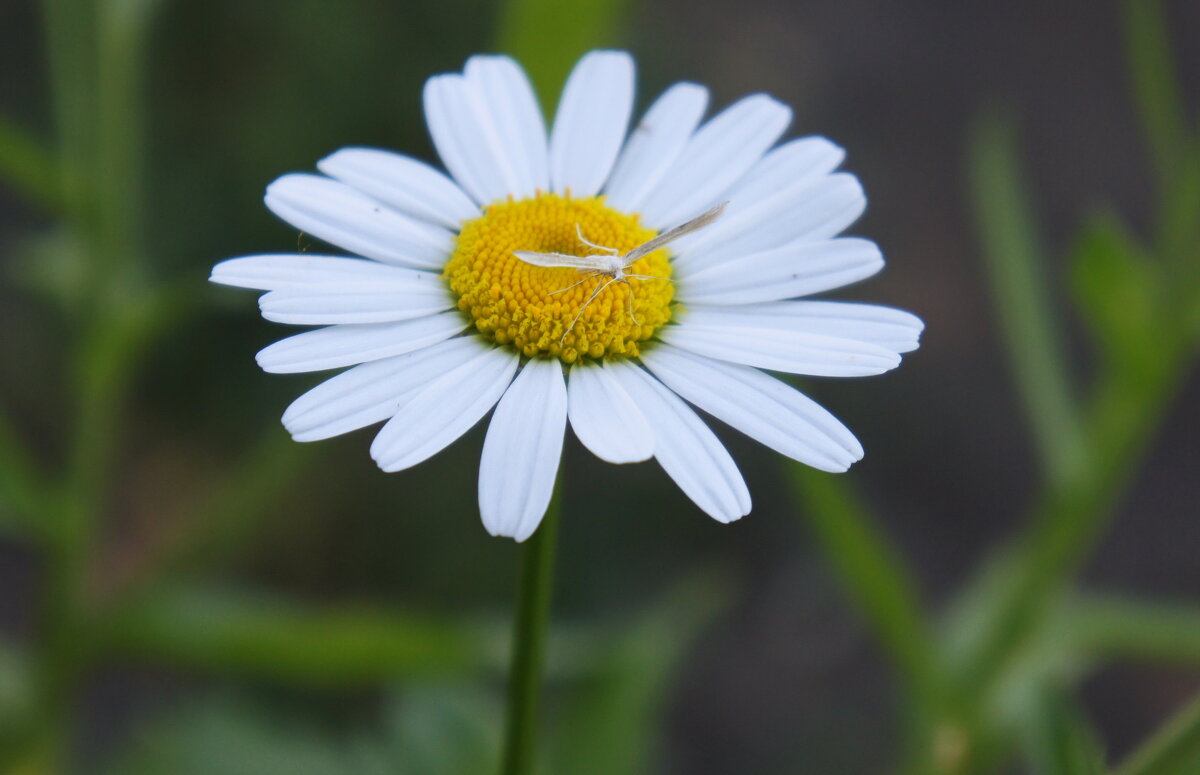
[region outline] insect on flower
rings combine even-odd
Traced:
[[[633,311],[633,293],[627,278],[646,280],[662,280],[670,282],[669,278],[650,275],[630,274],[625,271],[640,259],[679,238],[708,226],[721,216],[729,203],[723,202],[696,217],[668,230],[621,255],[617,249],[596,244],[585,237],[580,226],[576,223],[576,231],[580,242],[586,246],[603,252],[599,254],[579,256],[553,252],[542,252],[518,250],[512,252],[521,260],[532,265],[547,268],[574,268],[579,272],[587,272],[586,276],[575,283],[548,294],[553,295],[569,290],[595,277],[608,277],[607,281],[600,281],[581,307],[560,339],[560,344],[573,329],[585,310],[600,293],[610,285],[617,282],[625,283],[631,289],[627,295],[629,317],[635,324],[640,325]]]
[[[336,249],[236,257],[214,266],[213,282],[264,291],[258,303],[268,321],[316,328],[279,340],[256,355],[264,371],[282,374],[344,369],[294,400],[282,419],[296,441],[317,441],[383,422],[370,447],[371,457],[387,473],[409,469],[441,452],[491,412],[479,462],[479,513],[488,532],[524,541],[535,532],[552,497],[568,423],[584,446],[607,463],[622,464],[654,459],[698,508],[724,524],[750,513],[752,497],[733,458],[692,406],[789,458],[828,472],[845,471],[864,455],[855,435],[827,410],[769,372],[824,377],[857,377],[885,373],[918,346],[923,323],[910,313],[878,305],[814,298],[877,273],[885,265],[880,249],[868,239],[841,235],[865,210],[866,197],[856,177],[840,168],[846,152],[818,135],[781,140],[792,117],[791,108],[763,93],[747,95],[705,120],[709,91],[698,83],[676,83],[655,100],[629,133],[635,98],[635,62],[625,52],[587,53],[569,74],[549,132],[526,74],[514,60],[500,56],[472,56],[461,71],[431,76],[422,92],[428,128],[446,171],[402,153],[345,147],[316,163],[321,174],[287,173],[267,187],[265,205],[292,227]]]

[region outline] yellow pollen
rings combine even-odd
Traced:
[[[615,211],[604,204],[602,197],[571,198],[552,194],[541,194],[531,199],[497,202],[485,208],[485,215],[464,224],[443,274],[463,311],[482,335],[531,357],[556,357],[569,364],[584,356],[596,359],[639,355],[639,346],[670,320],[673,289],[670,263],[664,248],[650,253],[626,269],[627,273],[665,279],[634,279],[610,284],[588,303],[595,289],[612,279],[601,273],[587,280],[588,272],[566,267],[538,267],[521,260],[512,251],[552,252],[578,256],[603,253],[580,242],[576,226],[588,241],[626,253],[657,235],[655,231],[640,226],[638,218]],[[632,317],[628,294],[632,294]]]

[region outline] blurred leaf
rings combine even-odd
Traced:
[[[1025,747],[1034,772],[1040,775],[1102,775],[1105,771],[1105,757],[1100,739],[1076,703],[1056,686],[1040,686],[1029,704],[1025,727]]]
[[[578,0],[568,5],[552,0],[507,0],[502,5],[498,21],[497,47],[502,52],[510,54],[519,60],[530,76],[545,113],[550,115],[566,77],[574,63],[581,55],[594,48],[614,45],[617,29],[630,0]]]
[[[915,580],[903,560],[894,550],[866,507],[856,496],[849,481],[840,476],[818,471],[797,463],[790,463],[793,496],[803,505],[800,510],[847,589],[847,593],[872,632],[903,677],[918,703],[928,703],[940,690],[937,648],[925,621]]]
[[[42,478],[28,449],[4,413],[0,411],[0,533],[9,531],[25,533],[39,528],[38,517],[42,516],[43,488]]]
[[[433,684],[406,687],[392,703],[385,724],[384,736],[379,743],[365,742],[357,748],[360,775],[391,775],[398,773],[441,775],[475,775],[494,771],[500,756],[502,711],[499,702],[479,689],[466,686]]]
[[[109,775],[300,775],[350,775],[357,771],[347,750],[308,725],[280,719],[243,701],[225,699],[207,701],[174,713],[142,730],[139,740],[108,769]]]
[[[86,249],[72,233],[64,229],[53,229],[48,231],[28,236],[18,244],[13,252],[11,270],[13,277],[24,291],[55,306],[61,314],[69,314],[79,309],[88,290],[85,281],[87,274],[86,265],[89,259]]]
[[[729,581],[722,573],[705,572],[687,579],[596,648],[594,658],[581,679],[568,685],[557,719],[552,772],[579,775],[631,775],[650,771],[656,744],[661,738],[661,715],[671,682],[680,662],[701,630],[724,608],[730,598]]]
[[[134,603],[112,621],[106,646],[115,652],[193,669],[248,675],[303,685],[372,686],[401,677],[440,674],[471,674],[495,663],[491,642],[480,629],[447,620],[365,608],[316,608],[242,591],[235,592],[212,589],[159,590]]]
[[[1138,749],[1115,771],[1115,775],[1193,775],[1200,770],[1200,694],[1176,714],[1144,744]]]
[[[493,771],[498,760],[500,710],[498,704],[477,689],[462,686],[430,684],[405,689],[390,700],[383,719],[368,731],[336,732],[293,714],[285,715],[265,703],[225,696],[206,699],[170,714],[142,729],[133,745],[108,768],[107,775],[475,775]]]
[[[22,718],[30,708],[33,688],[31,679],[32,671],[27,656],[4,641],[0,641],[0,730],[20,729]],[[5,734],[0,731],[0,743],[4,742]]]
[[[34,204],[48,208],[56,207],[59,202],[59,172],[51,155],[38,140],[8,120],[0,116],[0,184],[10,188]]]
[[[1023,181],[1015,131],[1008,122],[992,117],[983,117],[974,126],[970,147],[970,174],[976,213],[993,295],[1019,389],[1044,468],[1052,481],[1067,481],[1079,470],[1084,454],[1079,423],[1069,386],[1066,360],[1045,275],[1048,261],[1035,226],[1030,199]]]
[[[1196,251],[1196,243],[1200,233],[1200,142],[1192,142],[1173,162],[1174,175],[1168,185],[1163,188],[1159,210],[1156,247],[1164,260],[1187,272],[1180,280],[1196,279],[1200,270],[1200,251]],[[1195,284],[1188,286],[1188,290],[1195,290]]]
[[[1064,613],[1063,621],[1064,635],[1078,654],[1086,659],[1134,659],[1157,663],[1171,662],[1192,665],[1200,665],[1200,606],[1094,597],[1079,600]]]
[[[1075,299],[1086,324],[1095,337],[1102,355],[1116,366],[1127,367],[1146,357],[1155,357],[1154,348],[1146,346],[1152,341],[1160,318],[1161,282],[1153,266],[1115,216],[1092,218],[1084,227],[1073,252],[1072,283]]]
[[[1160,0],[1125,0],[1125,33],[1130,73],[1140,118],[1162,180],[1168,181],[1175,175],[1174,166],[1182,155],[1189,132],[1181,100],[1182,93],[1172,61],[1172,51],[1165,14]]]
[[[288,487],[293,485],[312,459],[313,447],[295,443],[277,427],[272,427],[263,433],[257,444],[242,454],[224,475],[208,486],[206,496],[185,506],[183,514],[176,518],[180,527],[169,536],[165,544],[152,552],[145,566],[139,569],[126,594],[136,594],[136,590],[162,584],[165,579],[176,579],[215,557],[230,561],[270,524],[285,514],[281,497]]]

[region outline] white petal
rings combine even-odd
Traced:
[[[696,271],[734,257],[779,247],[800,241],[809,242],[827,239],[839,233],[860,216],[865,208],[866,200],[860,184],[854,176],[844,173],[837,173],[798,184],[739,209],[731,206],[731,212],[708,228],[676,246],[676,262],[688,271]]]
[[[687,324],[686,317],[681,324],[664,327],[659,333],[662,340],[691,352],[717,359],[776,371],[817,376],[865,376],[883,373],[899,365],[900,356],[894,352],[868,343],[795,331],[784,325],[770,326],[770,322],[749,318],[739,322],[743,325],[708,326]]]
[[[600,363],[576,364],[571,367],[568,383],[568,414],[572,428],[582,443],[599,458],[611,463],[631,463],[649,459],[654,453],[654,435],[643,414],[614,377]]]
[[[643,354],[642,361],[668,387],[693,404],[777,452],[822,470],[834,472],[845,471],[864,454],[861,446],[850,431],[829,412],[787,384],[754,368],[716,361],[661,344]]]
[[[449,338],[467,327],[468,322],[458,311],[449,311],[433,316],[398,322],[356,325],[338,325],[298,334],[279,341],[260,351],[256,357],[259,367],[270,373],[292,373],[325,370],[358,364],[418,350]]]
[[[558,360],[532,360],[524,368],[499,402],[485,437],[480,465],[479,484],[479,506],[485,528],[493,535],[509,536],[520,542],[529,537],[540,523],[551,498],[559,464],[567,416],[567,392]]]
[[[709,98],[706,87],[687,82],[674,85],[660,96],[633,129],[616,163],[605,191],[606,203],[618,211],[629,213],[637,212],[644,200],[665,175],[679,156],[703,115]]]
[[[407,217],[340,182],[316,175],[288,174],[268,185],[265,203],[275,214],[296,228],[317,238],[362,256],[397,265],[422,269],[440,269],[452,250],[452,234],[443,228]]]
[[[688,323],[709,327],[726,327],[733,323],[744,325],[752,321],[755,326],[784,327],[808,333],[863,341],[901,354],[917,349],[924,325],[920,319],[908,312],[878,305],[830,301],[805,301],[771,302],[733,307],[689,304],[686,314]]]
[[[426,385],[401,406],[397,412],[379,432],[371,447],[371,455],[382,470],[389,472],[399,471],[422,462],[451,444],[478,422],[496,403],[509,385],[519,363],[518,356],[504,348],[490,348]]]
[[[501,145],[507,153],[516,178],[512,193],[519,197],[533,197],[538,190],[549,191],[548,155],[545,125],[532,88],[524,72],[511,58],[504,56],[474,56],[467,61],[464,74],[466,80],[487,110]]]
[[[662,181],[647,198],[641,210],[644,222],[651,227],[661,229],[681,223],[718,203],[720,197],[752,167],[783,133],[791,119],[791,109],[763,93],[744,98],[710,120],[694,134]]]
[[[583,56],[568,78],[560,99],[549,145],[550,177],[553,190],[562,193],[569,189],[572,196],[583,197],[597,194],[607,180],[623,141],[632,110],[634,89],[634,66],[632,58],[626,52],[596,51]]]
[[[426,280],[414,282],[362,283],[340,283],[319,287],[297,288],[273,291],[262,296],[258,302],[264,318],[271,321],[295,325],[314,325],[376,323],[411,319],[434,314],[455,307],[455,302],[445,284],[432,274],[425,274]]]
[[[389,282],[397,280],[409,280],[426,277],[436,279],[436,275],[363,259],[303,254],[272,254],[240,257],[222,261],[213,268],[210,281],[230,286],[266,290],[273,290],[320,287],[330,283],[349,282]]]
[[[753,202],[804,181],[830,173],[840,165],[845,157],[845,150],[823,137],[814,136],[791,140],[771,150],[756,163],[736,186],[730,190],[729,197],[736,205]]]
[[[698,416],[677,396],[640,368],[627,362],[619,362],[612,365],[611,370],[643,412],[655,432],[655,458],[686,495],[702,510],[720,522],[730,522],[748,514],[751,508],[750,494],[733,460],[720,441]]]
[[[872,276],[882,268],[885,261],[874,242],[856,238],[841,238],[822,242],[798,242],[788,246],[726,260],[695,271],[690,264],[679,263],[678,298],[685,303],[703,303],[725,305],[737,305],[800,297],[840,287]]]
[[[436,222],[457,232],[461,222],[481,216],[480,210],[457,184],[441,172],[421,161],[393,152],[368,148],[344,148],[319,161],[317,167],[324,173],[358,189],[401,212],[427,221]]]
[[[453,338],[417,351],[356,366],[318,385],[295,400],[284,413],[282,422],[296,441],[306,442],[329,438],[388,419],[417,391],[486,348],[482,339],[467,336]]]
[[[435,146],[446,167],[461,186],[482,206],[516,193],[519,177],[511,149],[504,147],[498,130],[490,115],[486,104],[462,75],[446,74],[428,78],[424,91],[424,108],[428,127]]]

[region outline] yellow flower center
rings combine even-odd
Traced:
[[[491,204],[483,216],[465,223],[443,273],[463,312],[471,317],[478,332],[500,344],[511,346],[528,357],[557,357],[568,364],[582,357],[598,358],[639,355],[639,345],[670,319],[673,289],[670,263],[664,249],[656,250],[625,269],[625,273],[665,279],[629,279],[624,282],[610,282],[613,277],[567,267],[534,266],[513,255],[515,250],[583,256],[605,254],[581,242],[579,232],[591,243],[615,249],[621,256],[657,235],[639,224],[638,218],[608,208],[601,197],[572,198],[542,193],[535,198]]]

